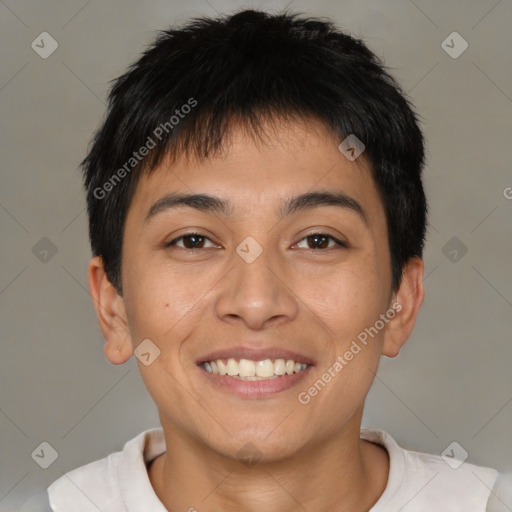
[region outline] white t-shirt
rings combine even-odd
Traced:
[[[383,494],[369,512],[491,512],[512,511],[510,476],[499,478],[496,470],[463,462],[457,469],[453,469],[441,456],[406,450],[400,447],[387,432],[377,429],[362,429],[361,438],[383,446],[388,452],[390,459],[390,468],[388,482]],[[48,489],[49,505],[40,504],[38,511],[45,512],[124,512],[167,512],[152,488],[147,471],[147,464],[165,451],[165,439],[161,428],[146,430],[125,444],[122,452],[115,452],[104,458],[70,471],[54,482]]]

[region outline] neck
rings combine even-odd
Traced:
[[[257,462],[245,462],[222,455],[180,431],[164,424],[164,429],[167,451],[155,459],[148,470],[149,478],[158,497],[168,510],[202,511],[211,510],[258,512],[289,512],[300,510],[351,512],[366,512],[376,503],[386,488],[389,471],[389,459],[387,451],[382,447],[359,438],[360,422],[323,442],[312,444],[289,457],[266,457],[262,454]]]

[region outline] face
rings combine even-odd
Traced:
[[[203,161],[179,159],[171,165],[166,163],[140,180],[127,215],[122,253],[123,302],[133,350],[147,338],[161,353],[147,366],[139,362],[140,373],[158,408],[163,428],[191,437],[216,452],[234,458],[246,441],[251,441],[268,460],[306,451],[356,424],[382,352],[385,327],[378,329],[392,304],[390,258],[384,209],[363,155],[350,162],[338,149],[339,142],[320,124],[281,123],[267,142],[257,142],[242,131],[234,132],[231,144],[223,154]],[[310,362],[305,371],[266,380],[245,380],[209,373],[198,363],[217,358],[241,360],[289,359]],[[214,199],[176,202],[172,197],[199,193]]]

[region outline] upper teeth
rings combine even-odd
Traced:
[[[270,377],[278,375],[284,375],[285,373],[289,375],[305,370],[308,365],[304,363],[296,363],[292,360],[278,359],[274,361],[270,359],[256,361],[245,359],[240,359],[239,363],[235,358],[229,358],[226,365],[222,359],[205,362],[201,364],[208,372],[224,375],[246,377],[256,376],[261,377]]]

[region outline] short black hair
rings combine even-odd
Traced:
[[[275,14],[250,9],[214,18],[201,17],[192,19],[184,27],[161,30],[155,40],[128,70],[115,80],[108,97],[108,109],[103,123],[94,136],[89,152],[81,164],[85,179],[90,239],[93,254],[102,257],[108,279],[121,294],[121,257],[125,218],[141,172],[152,172],[166,156],[172,159],[181,154],[205,158],[221,150],[229,129],[237,122],[254,135],[260,134],[264,121],[279,119],[315,119],[321,121],[341,141],[352,133],[365,145],[364,156],[368,162],[386,213],[392,274],[391,291],[397,291],[400,286],[404,264],[413,256],[422,257],[426,228],[427,205],[421,179],[425,159],[423,135],[418,125],[418,118],[404,92],[386,70],[382,62],[360,39],[340,31],[331,20],[285,11]]]

